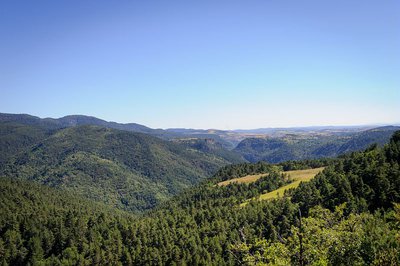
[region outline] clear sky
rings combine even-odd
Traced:
[[[119,122],[134,122],[157,128],[180,127],[233,129],[290,126],[371,124],[400,123],[400,0],[337,0],[333,1],[283,0],[237,1],[233,0],[161,1],[40,0],[36,1],[1,0],[0,7],[0,112],[15,113],[27,113],[42,117],[59,117],[71,114],[84,114]]]

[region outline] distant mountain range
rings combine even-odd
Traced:
[[[299,127],[277,128],[270,128],[226,130],[210,129],[189,129],[183,128],[155,129],[136,123],[125,123],[109,122],[95,117],[82,115],[71,115],[60,118],[41,118],[26,114],[14,114],[0,113],[0,122],[13,122],[26,125],[40,126],[47,129],[58,129],[68,127],[83,125],[95,125],[110,128],[134,132],[144,133],[164,139],[168,140],[184,138],[189,138],[212,139],[223,145],[226,149],[233,149],[243,140],[247,138],[279,137],[280,138],[288,135],[319,136],[344,135],[360,132],[383,126],[370,125],[362,126],[321,126]]]
[[[243,130],[239,129],[235,130],[224,130],[210,129],[206,130],[200,129],[188,129],[180,128],[166,129],[166,131],[187,136],[202,138],[211,138],[228,143],[227,148],[231,147],[232,149],[238,145],[243,140],[250,138],[284,138],[291,135],[300,137],[301,138],[314,138],[334,136],[347,136],[356,133],[380,127],[382,126],[367,125],[365,126],[323,126],[301,127],[277,128],[271,128],[249,129]]]
[[[277,163],[289,160],[295,160],[312,159],[330,157],[334,157],[346,153],[365,149],[372,144],[382,145],[388,142],[391,136],[395,131],[400,129],[400,127],[392,126],[385,126],[361,131],[351,132],[339,132],[327,134],[317,134],[313,133],[297,135],[295,134],[289,134],[278,137],[262,138],[249,138],[245,139],[238,144],[234,151],[240,154],[250,162],[266,161],[272,163]]]
[[[52,118],[41,118],[33,116],[26,114],[10,114],[0,113],[0,122],[13,122],[22,124],[27,125],[40,126],[47,129],[58,129],[68,127],[78,126],[83,125],[93,125],[116,129],[128,131],[148,134],[168,139],[169,138],[177,137],[177,134],[160,129],[153,129],[140,124],[132,123],[125,123],[127,124],[112,122],[108,122],[104,120],[94,117],[90,116],[78,115],[71,115],[56,119]]]

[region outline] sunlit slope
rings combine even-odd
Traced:
[[[319,168],[310,169],[302,170],[284,171],[281,173],[288,175],[289,179],[295,181],[292,183],[288,185],[291,185],[296,182],[299,181],[307,181],[311,179],[318,173],[324,169],[324,167]],[[226,180],[218,183],[218,186],[224,186],[228,185],[232,183],[251,183],[256,181],[262,177],[268,174],[269,173],[259,173],[261,174],[248,175],[243,177]]]
[[[325,168],[323,167],[319,168],[302,170],[287,171],[282,173],[287,174],[292,181],[293,179],[293,182],[276,190],[260,195],[259,199],[261,200],[265,200],[279,197],[284,195],[284,192],[289,189],[298,187],[301,182],[305,182],[309,181],[313,178],[320,172]]]
[[[257,198],[250,199],[252,200],[256,199],[261,200],[267,200],[277,198],[283,196],[286,190],[298,187],[301,182],[307,182],[314,178],[317,174],[321,172],[326,167],[321,167],[319,168],[300,170],[287,171],[281,172],[289,177],[287,178],[292,181],[290,184],[280,187],[280,188],[264,194],[262,194]],[[245,206],[250,200],[247,200],[247,201],[241,204],[241,206]],[[249,175],[243,178],[245,178],[249,179]],[[264,175],[260,175],[260,177],[262,176]]]
[[[232,183],[251,183],[256,181],[262,177],[268,174],[266,173],[261,173],[263,174],[249,175],[243,177],[237,178],[236,178],[228,180],[221,182],[218,183],[218,186],[226,186]]]

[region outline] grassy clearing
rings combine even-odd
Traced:
[[[262,177],[268,174],[264,173],[263,174],[249,175],[248,175],[244,177],[236,178],[217,183],[218,186],[226,186],[230,184],[231,183],[251,183],[256,181]]]
[[[285,191],[291,188],[295,188],[298,187],[301,182],[308,182],[324,169],[324,167],[319,168],[302,170],[289,171],[281,172],[288,175],[289,179],[293,181],[293,182],[276,190],[260,195],[258,199],[261,200],[266,200],[281,197],[284,195]],[[243,206],[247,204],[247,202],[241,204],[241,206]]]
[[[283,172],[283,173],[288,175],[290,180],[297,181],[308,181],[315,177],[318,173],[322,171],[325,167],[319,167],[321,168],[317,168],[311,169],[301,170],[287,171]]]

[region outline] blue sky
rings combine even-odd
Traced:
[[[264,0],[260,1],[88,1],[30,1],[8,0],[0,2],[0,112],[27,113],[43,117],[59,117],[71,114],[84,114],[119,122],[135,122],[158,128],[179,127],[232,129],[290,126],[330,125],[388,124],[400,122],[400,14],[400,0],[374,1],[307,1]]]

